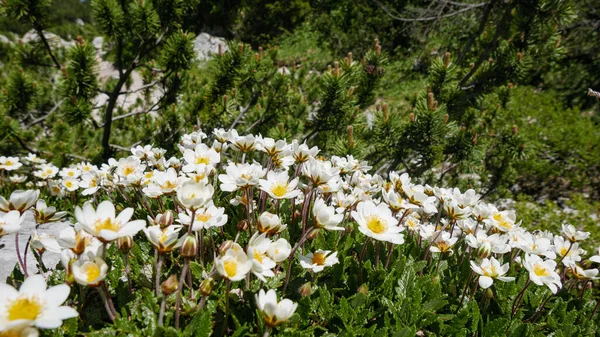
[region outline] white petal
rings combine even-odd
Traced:
[[[65,284],[55,286],[51,287],[47,290],[46,289],[45,295],[49,305],[53,307],[56,307],[62,304],[68,297],[70,293],[70,287]]]
[[[46,289],[46,281],[42,275],[37,274],[29,277],[24,281],[19,290],[20,293],[33,294],[38,294],[43,293]]]
[[[482,289],[486,289],[490,287],[493,283],[493,279],[487,276],[480,276],[479,279],[479,285]]]

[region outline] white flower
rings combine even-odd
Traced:
[[[220,187],[222,191],[231,192],[238,190],[239,188],[243,188],[251,186],[255,186],[259,184],[259,180],[265,175],[265,171],[261,165],[253,163],[254,164],[240,164],[230,163],[226,168],[226,174],[220,174],[218,177],[221,183]]]
[[[0,156],[0,170],[12,171],[18,169],[24,164],[20,163],[20,162],[18,157],[10,157]]]
[[[18,211],[14,210],[15,211],[9,211],[8,213],[0,214],[0,237],[9,234],[17,232],[20,230],[23,219],[21,215]]]
[[[266,237],[266,233],[259,234],[257,231],[249,241],[248,246],[247,253],[250,258],[252,258],[253,263],[252,270],[253,274],[262,281],[266,281],[265,277],[273,277],[274,273],[271,269],[275,267],[276,263],[268,256],[267,252],[271,244],[271,240]]]
[[[272,289],[265,293],[266,292],[262,288],[256,296],[256,305],[263,315],[263,319],[266,325],[270,327],[274,327],[288,320],[294,313],[297,307],[297,304],[288,299],[283,299],[278,302],[276,292]]]
[[[598,249],[598,255],[591,256],[589,259],[591,261],[596,263],[600,263],[600,246]]]
[[[199,165],[213,166],[213,167],[220,163],[221,158],[219,153],[214,149],[210,148],[206,145],[201,143],[202,144],[197,144],[194,150],[186,149],[183,154],[183,157],[186,163],[187,164],[181,168],[185,172],[191,172],[196,171]]]
[[[504,254],[510,251],[511,247],[506,244],[506,238],[497,234],[493,234],[489,236],[482,230],[476,233],[476,235],[471,234],[467,235],[465,239],[468,245],[473,248],[477,249],[479,256],[483,258],[488,257],[490,253],[499,254]],[[484,253],[487,251],[487,254]]]
[[[0,196],[0,211],[7,212],[12,210],[16,210],[23,213],[34,205],[38,199],[40,192],[39,190],[16,190],[12,192],[8,201],[2,196]]]
[[[459,238],[451,236],[451,233],[445,231],[441,232],[438,231],[433,234],[433,241],[431,246],[429,250],[433,253],[448,253],[453,254],[453,250],[452,248]]]
[[[115,173],[119,178],[118,183],[123,185],[138,184],[144,176],[145,164],[141,164],[141,160],[137,157],[133,156],[130,156],[126,158],[122,158],[118,161],[117,166]]]
[[[78,178],[81,174],[81,173],[78,169],[74,168],[63,168],[59,173],[59,175],[63,178]]]
[[[505,282],[514,281],[515,277],[509,277],[503,276],[508,272],[509,268],[509,264],[500,265],[500,263],[493,257],[490,259],[484,258],[479,266],[473,261],[470,261],[471,269],[476,273],[480,275],[479,280],[479,286],[483,289],[487,289],[493,284],[494,278]]]
[[[302,166],[302,170],[303,174],[310,179],[315,186],[319,186],[327,183],[335,176],[339,175],[339,168],[333,167],[330,161],[325,162],[320,160],[312,159],[306,163]]]
[[[81,193],[84,196],[91,195],[97,192],[100,186],[101,177],[99,173],[95,172],[90,172],[92,173],[85,174],[81,176],[81,181],[79,182],[79,186],[84,189]]]
[[[503,212],[498,212],[493,215],[491,219],[485,220],[489,225],[503,232],[510,232],[518,228],[518,224],[515,224],[516,216],[514,211],[501,211]]]
[[[51,179],[55,177],[58,173],[59,169],[55,166],[51,164],[42,164],[39,168],[39,170],[35,171],[34,174],[37,177],[43,179]]]
[[[323,250],[319,249],[313,253],[310,253],[305,256],[300,255],[299,257],[301,266],[304,268],[316,273],[322,271],[326,267],[334,265],[338,263],[337,252],[332,253],[328,250]]]
[[[109,270],[109,268],[102,258],[91,253],[90,252],[86,258],[81,257],[71,265],[73,275],[76,282],[82,285],[92,287],[96,287],[100,285],[106,277]]]
[[[248,258],[246,254],[236,243],[232,248],[228,249],[224,255],[215,259],[215,267],[221,276],[232,281],[239,281],[244,279],[253,266],[253,260]]]
[[[179,185],[177,189],[177,196],[179,201],[182,205],[190,210],[195,210],[200,208],[209,203],[212,199],[214,189],[212,185],[201,182],[197,183],[192,180],[188,180]]]
[[[287,259],[291,253],[292,248],[289,242],[284,238],[279,238],[279,239],[271,243],[267,251],[267,254],[274,262],[279,263]]]
[[[267,235],[271,235],[279,233],[283,231],[288,226],[283,224],[282,224],[281,220],[278,215],[270,213],[265,211],[259,216],[257,229],[261,233],[267,233]]]
[[[597,276],[599,272],[598,269],[589,269],[585,270],[581,267],[574,263],[570,263],[568,266],[574,277],[580,280],[595,280],[599,278]]]
[[[275,141],[274,139],[270,138],[263,138],[258,141],[257,148],[260,151],[267,153],[271,157],[276,156],[285,151],[286,152],[291,149],[291,146],[287,144],[285,140],[279,140]]]
[[[196,210],[192,226],[192,230],[197,231],[204,229],[208,229],[214,227],[220,227],[224,225],[228,220],[228,216],[225,212],[225,208],[221,207],[216,207],[211,203],[209,206]],[[191,212],[188,210],[188,214],[182,213],[179,214],[179,220],[182,224],[189,225],[191,221]]]
[[[277,199],[290,199],[298,197],[302,192],[296,188],[298,184],[299,178],[295,178],[288,182],[289,177],[286,171],[277,172],[273,171],[269,171],[267,174],[267,179],[260,179],[259,184],[261,189],[269,194],[272,198]]]
[[[43,199],[39,199],[36,204],[34,211],[33,209],[37,224],[60,221],[64,216],[68,213],[63,211],[57,212],[55,206],[48,207],[46,203]]]
[[[11,180],[9,181],[15,184],[20,183],[27,181],[27,176],[23,175],[15,174],[12,175],[8,177],[10,178],[7,179]]]
[[[61,253],[61,247],[58,243],[56,238],[46,233],[41,233],[36,230],[34,230],[31,237],[30,243],[32,248],[36,249],[39,252],[43,252],[46,250],[56,253]]]
[[[255,149],[256,139],[254,135],[250,134],[244,136],[240,136],[235,129],[233,129],[230,136],[229,140],[231,143],[233,148],[242,152],[249,152]]]
[[[35,326],[39,328],[53,329],[61,326],[64,320],[78,316],[77,311],[70,307],[60,305],[68,298],[70,291],[70,287],[65,284],[54,286],[47,289],[46,281],[42,275],[34,275],[27,278],[23,283],[18,291],[11,286],[5,283],[0,283],[0,308],[4,308],[0,312],[0,332],[24,326]]]
[[[557,255],[562,258],[563,264],[567,265],[573,262],[577,262],[581,261],[581,257],[582,251],[579,247],[579,244],[566,240],[561,236],[554,236],[554,248]]]
[[[550,239],[543,237],[535,237],[529,233],[523,233],[520,238],[518,247],[527,253],[547,257],[545,258],[555,259],[556,255],[552,248],[553,248]]]
[[[590,236],[589,232],[578,231],[573,225],[567,224],[562,224],[562,231],[564,236],[572,242],[576,242],[581,241],[586,239]]]
[[[85,202],[82,209],[78,205],[75,209],[75,216],[77,220],[82,226],[85,231],[95,236],[103,242],[110,242],[115,240],[120,237],[132,236],[145,227],[147,221],[141,220],[129,221],[133,214],[134,208],[125,208],[117,217],[115,214],[115,208],[111,201],[102,201],[95,211],[90,202]]]
[[[65,178],[64,177],[62,181],[61,182],[63,187],[67,190],[71,192],[76,191],[79,187],[79,182],[77,178],[69,177]]]
[[[166,253],[171,251],[179,246],[183,241],[179,241],[179,232],[183,226],[172,225],[162,228],[158,225],[144,228],[143,230],[149,241],[154,245],[158,252],[162,253]]]
[[[544,260],[536,255],[525,254],[525,257],[523,261],[523,265],[529,272],[529,277],[531,281],[540,286],[545,285],[555,294],[562,285],[560,277],[555,271],[557,263],[552,260]]]
[[[37,329],[33,327],[21,325],[22,326],[18,326],[10,328],[6,330],[0,330],[0,336],[5,337],[3,336],[10,337],[39,337],[39,333]]]
[[[317,147],[309,148],[306,143],[299,144],[297,140],[293,140],[291,146],[292,146],[293,156],[297,163],[303,163],[307,161],[311,158],[313,158],[319,153],[319,149]]]
[[[67,227],[60,232],[57,242],[63,249],[67,249],[78,255],[85,254],[91,252],[95,254],[101,255],[102,243],[97,239],[83,230],[80,224],[76,224],[75,227]]]
[[[404,241],[404,236],[400,232],[404,229],[398,225],[398,220],[393,217],[391,211],[387,205],[383,203],[376,206],[373,201],[365,201],[359,203],[356,208],[356,210],[351,213],[353,218],[359,225],[358,229],[364,234],[379,241],[385,241],[397,244],[402,244]]]
[[[316,223],[315,227],[322,228],[328,230],[344,230],[344,227],[337,227],[342,221],[345,215],[336,213],[334,206],[327,206],[322,198],[317,198],[314,203],[312,211],[314,219]]]
[[[36,154],[32,153],[28,153],[28,155],[22,159],[26,160],[24,161],[27,161],[32,164],[45,164],[46,162],[46,160],[37,156]]]

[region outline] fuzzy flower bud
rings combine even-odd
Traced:
[[[200,286],[200,290],[204,296],[209,296],[211,293],[213,289],[215,282],[213,278],[208,278],[204,280],[203,280]]]
[[[185,258],[192,258],[196,256],[197,255],[198,247],[198,243],[196,238],[192,235],[187,235],[181,247],[181,256]]]
[[[179,285],[178,282],[177,275],[173,274],[166,280],[161,284],[161,289],[163,293],[167,296],[177,291]]]
[[[119,250],[124,254],[126,254],[130,252],[134,245],[134,242],[132,236],[128,235],[123,237],[118,238],[116,243]]]
[[[308,283],[304,283],[298,290],[298,294],[299,292],[300,296],[305,297],[310,296],[312,293],[312,286],[310,282],[306,282]]]
[[[218,249],[218,251],[220,255],[224,255],[226,252],[228,250],[233,246],[234,242],[230,240],[229,240],[222,242]]]

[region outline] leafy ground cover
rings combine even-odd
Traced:
[[[150,146],[132,148],[130,156],[98,166],[83,162],[69,167],[57,167],[38,157],[2,157],[2,239],[15,237],[25,213],[33,213],[37,224],[64,220],[74,224],[55,238],[33,231],[28,248],[40,257],[46,251],[61,252],[62,264],[54,270],[43,270],[51,287],[47,291],[44,277],[30,274],[21,262],[2,289],[1,334],[64,336],[108,336],[331,335],[510,335],[529,336],[598,334],[598,295],[596,278],[600,252],[584,227],[564,223],[554,232],[539,230],[532,211],[522,217],[513,210],[483,202],[475,191],[416,184],[409,175],[392,172],[387,180],[370,172],[369,163],[347,156],[326,158],[304,144],[220,130],[208,135],[199,130],[180,139],[178,156],[166,158],[162,149]]]

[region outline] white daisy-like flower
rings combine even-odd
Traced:
[[[59,170],[57,167],[51,164],[44,164],[40,165],[39,170],[35,171],[34,174],[37,177],[45,180],[46,179],[51,179],[55,177],[58,174]]]
[[[81,176],[81,180],[78,185],[84,190],[80,193],[84,196],[91,195],[95,193],[100,189],[101,177],[100,173],[94,172],[90,172]]]
[[[28,153],[28,155],[22,159],[32,164],[45,164],[46,162],[46,160],[37,156],[36,154],[32,153]]]
[[[36,207],[33,209],[37,224],[40,224],[59,221],[66,216],[67,212],[63,211],[57,212],[56,207],[52,206],[48,207],[44,199],[39,199],[36,204]]]
[[[266,233],[259,234],[257,231],[248,242],[247,255],[252,258],[253,264],[251,271],[258,278],[263,281],[266,281],[265,277],[273,277],[274,275],[272,270],[276,265],[275,261],[272,260],[267,253],[268,250],[271,245],[271,241],[266,237]]]
[[[202,182],[198,183],[192,180],[188,180],[180,184],[177,189],[177,197],[180,203],[185,207],[190,210],[196,210],[206,205],[213,200],[212,198],[214,191],[213,185]]]
[[[404,236],[400,232],[404,229],[398,225],[398,220],[393,217],[390,208],[384,203],[377,205],[372,201],[366,201],[358,203],[356,210],[351,213],[355,221],[357,221],[359,231],[364,234],[379,241],[384,241],[396,244],[402,244],[404,241]]]
[[[47,289],[46,281],[42,275],[34,275],[27,278],[23,283],[18,291],[11,286],[5,283],[0,283],[0,308],[4,308],[0,312],[0,333],[5,331],[24,326],[35,326],[39,328],[52,329],[60,327],[64,320],[78,316],[77,311],[70,307],[62,305],[68,297],[70,292],[70,287],[65,284],[54,286]]]
[[[81,175],[81,171],[79,169],[75,168],[64,168],[59,172],[59,176],[63,178],[77,178]]]
[[[102,283],[108,274],[109,268],[102,258],[90,252],[86,257],[81,257],[71,264],[71,271],[75,281],[79,284],[90,287],[97,287]]]
[[[433,234],[433,241],[431,247],[429,248],[430,252],[435,253],[449,253],[451,256],[453,253],[453,247],[456,243],[458,241],[458,237],[454,237],[451,233],[443,231],[441,233],[438,231]]]
[[[230,163],[226,168],[226,174],[220,174],[218,177],[221,183],[220,187],[222,191],[231,192],[238,190],[240,188],[245,188],[251,186],[255,186],[259,184],[260,179],[264,177],[265,173],[265,169],[260,165],[255,163],[251,164],[244,164]]]
[[[574,243],[562,237],[563,236],[556,235],[554,238],[554,249],[556,253],[562,260],[563,264],[567,265],[573,262],[577,262],[581,261],[581,256],[584,251],[580,248],[578,243]]]
[[[85,231],[93,235],[103,242],[110,242],[115,240],[120,237],[133,236],[147,225],[145,220],[138,220],[130,221],[134,211],[134,208],[125,208],[117,217],[115,213],[115,207],[111,201],[106,200],[100,203],[96,209],[93,208],[92,203],[86,202],[81,209],[78,205],[75,209],[75,216],[77,220],[82,226]]]
[[[537,255],[525,254],[525,257],[523,261],[523,265],[528,271],[530,280],[540,286],[545,285],[555,294],[562,285],[560,277],[556,271],[555,271],[557,263],[552,260],[544,260]]]
[[[170,252],[181,245],[182,241],[183,240],[179,240],[179,232],[183,226],[171,225],[164,228],[158,225],[144,228],[143,230],[148,239],[160,253],[165,253]]]
[[[567,224],[562,224],[562,230],[563,234],[569,241],[574,242],[582,241],[586,239],[590,236],[589,232],[580,231],[576,229],[573,225]]]
[[[272,289],[265,293],[266,292],[262,288],[256,296],[256,303],[258,308],[262,313],[265,324],[270,327],[274,327],[289,320],[289,319],[294,313],[297,307],[297,304],[288,299],[282,299],[281,301],[277,301],[277,296],[275,290]]]
[[[67,190],[71,192],[76,191],[79,187],[79,182],[77,178],[71,177],[65,177],[61,182],[62,186]]]
[[[18,211],[14,210],[0,215],[0,237],[9,234],[17,232],[20,230],[23,219],[22,215]]]
[[[326,267],[332,266],[338,263],[337,252],[332,252],[328,250],[323,250],[319,249],[313,253],[310,253],[305,256],[299,255],[300,265],[304,268],[316,273],[322,271]]]
[[[13,171],[18,169],[23,165],[20,161],[18,157],[10,157],[0,156],[0,170]]]
[[[267,235],[271,235],[279,233],[283,231],[288,225],[283,224],[279,216],[275,214],[265,211],[259,216],[257,229],[261,233],[267,233]]]
[[[220,227],[224,225],[228,220],[228,216],[225,212],[225,208],[221,207],[216,207],[212,202],[209,206],[196,210],[192,227],[192,231],[198,231],[203,229],[207,229],[215,227]],[[187,211],[187,213],[180,213],[178,221],[185,225],[189,225],[191,221],[191,211]]]
[[[267,179],[260,179],[259,182],[260,188],[267,193],[274,199],[290,199],[295,198],[301,195],[301,191],[296,188],[298,184],[299,180],[297,177],[288,182],[288,173],[285,171],[278,172],[272,171],[267,172]]]
[[[11,182],[15,184],[20,183],[27,181],[27,176],[23,175],[15,174],[11,175],[8,178],[10,181]]]
[[[39,197],[40,191],[38,190],[16,190],[11,193],[9,200],[7,200],[2,196],[0,196],[0,211],[7,212],[14,210],[16,210],[23,213],[34,205],[37,201]]]
[[[316,146],[311,148],[310,149],[306,143],[299,144],[298,140],[293,140],[291,145],[292,147],[292,155],[294,159],[295,159],[297,163],[303,163],[307,162],[311,158],[316,157],[320,150]]]
[[[312,212],[316,227],[325,229],[326,230],[344,230],[344,227],[337,227],[343,221],[344,215],[336,212],[334,207],[326,205],[325,201],[321,198],[317,198],[314,203]]]
[[[584,269],[578,265],[572,262],[566,267],[568,267],[572,274],[576,279],[583,280],[594,280],[599,279],[597,276],[599,272],[598,269]]]
[[[181,169],[185,172],[193,172],[197,170],[198,165],[215,166],[220,163],[221,158],[219,153],[214,149],[209,147],[205,144],[199,143],[201,144],[197,144],[194,150],[186,149],[183,154],[183,157],[186,163]]]
[[[598,254],[590,257],[589,260],[596,263],[600,263],[600,247],[598,247]]]
[[[215,266],[218,273],[223,277],[231,281],[239,281],[244,279],[253,266],[253,260],[247,256],[245,252],[235,243],[234,246],[226,251],[224,255],[216,258],[215,261]]]
[[[470,261],[471,268],[474,272],[480,275],[478,281],[479,285],[482,289],[486,289],[490,287],[493,283],[495,279],[505,282],[514,281],[515,277],[511,277],[503,276],[509,271],[509,264],[500,265],[500,263],[493,257],[490,259],[484,258],[478,266],[474,261]]]
[[[289,242],[284,238],[279,238],[279,239],[271,243],[267,251],[267,254],[274,262],[279,263],[287,259],[291,253],[292,248]]]

